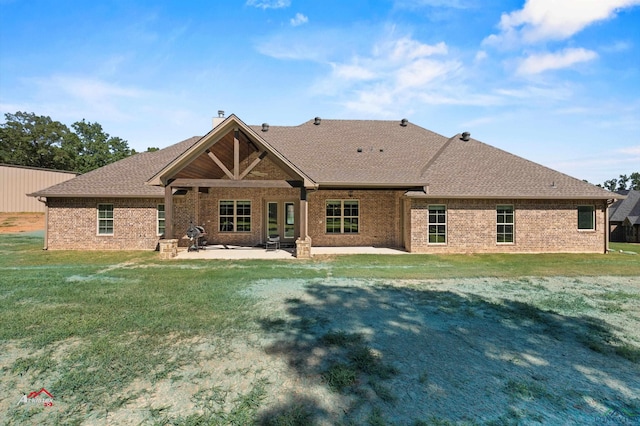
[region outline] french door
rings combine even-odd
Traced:
[[[266,222],[266,237],[280,237],[281,242],[286,243],[294,243],[296,236],[296,203],[293,201],[268,201],[266,211],[267,215]]]

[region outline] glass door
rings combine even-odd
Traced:
[[[279,236],[282,242],[294,242],[296,235],[296,203],[292,201],[268,201],[266,211],[267,215],[266,222],[266,238]]]

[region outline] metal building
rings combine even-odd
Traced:
[[[45,169],[30,167],[0,164],[0,212],[45,212],[45,204],[32,197],[28,197],[27,194],[42,190],[51,186],[69,180],[79,175],[73,172]]]

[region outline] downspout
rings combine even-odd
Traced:
[[[48,250],[48,224],[49,208],[48,203],[46,197],[37,197],[37,200],[41,202],[45,205],[45,228],[44,241],[43,250]]]

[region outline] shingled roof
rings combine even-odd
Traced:
[[[142,152],[79,176],[75,178],[29,195],[44,197],[103,197],[126,198],[164,198],[164,190],[160,187],[151,186],[144,184],[163,167],[199,140],[201,137],[192,137],[164,149],[153,152]]]
[[[278,155],[307,176],[320,187],[356,187],[403,188],[410,190],[406,195],[418,197],[574,199],[613,199],[621,196],[472,139],[465,141],[459,135],[449,138],[407,122],[372,120],[310,120],[298,126],[270,126],[266,132],[261,126],[247,126],[233,114],[226,120],[233,120],[249,132],[251,137],[276,151]],[[34,194],[38,196],[57,197],[85,197],[98,196],[121,197],[162,197],[164,193],[162,187],[149,185],[151,179],[187,152],[204,143],[216,132],[217,128],[202,138],[194,137],[159,151],[138,154]]]
[[[627,218],[631,225],[640,225],[640,191],[634,190],[619,191],[620,195],[626,196],[625,199],[617,201],[609,207],[610,221],[613,222],[624,222]]]

